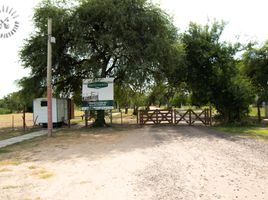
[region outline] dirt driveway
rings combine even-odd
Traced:
[[[268,142],[259,141],[220,134],[204,127],[191,127],[187,126],[171,127],[157,127],[150,126],[141,128],[113,128],[91,132],[87,130],[80,130],[75,133],[59,133],[56,138],[49,139],[45,138],[27,144],[22,147],[14,147],[10,153],[0,153],[0,199],[13,199],[80,200],[105,200],[110,199],[123,200],[134,199],[141,200],[145,199],[156,200],[160,199],[167,200],[180,199],[191,200],[202,199],[206,200],[223,199],[230,200],[235,199],[264,200],[268,199]]]

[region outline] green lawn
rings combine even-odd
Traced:
[[[250,107],[250,109],[249,116],[253,117],[257,117],[257,107]],[[261,116],[264,117],[265,112],[263,107],[262,109],[261,107],[260,112],[261,110]]]
[[[256,138],[262,138],[266,140],[268,140],[268,126],[266,125],[264,126],[218,126],[212,127],[215,129],[219,131],[225,132],[227,133],[241,135],[245,135],[250,136]]]

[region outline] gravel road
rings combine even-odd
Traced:
[[[80,133],[75,137],[61,137],[42,141],[38,146],[25,149],[15,156],[22,164],[16,165],[0,166],[0,199],[46,199],[50,200],[83,199],[98,200],[103,199],[130,200],[134,199],[143,200],[173,200],[177,199],[194,200],[200,199],[209,200],[219,199],[234,200],[238,199],[259,200],[268,200],[268,142],[232,136],[220,133],[204,127],[174,126],[164,126],[158,127],[148,126],[143,128],[116,129],[92,134]],[[51,175],[42,179],[42,173]]]

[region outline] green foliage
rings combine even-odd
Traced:
[[[144,93],[145,92],[141,90],[139,86],[138,87],[129,83],[130,84],[125,84],[121,83],[121,84],[116,83],[114,89],[114,93],[115,101],[118,107],[119,108],[123,108],[127,109],[133,107],[134,109],[134,110],[133,114],[136,115],[139,107],[145,105],[145,103],[147,98]]]
[[[73,96],[77,105],[81,103],[82,79],[101,77],[115,77],[115,81],[119,84],[130,83],[137,83],[141,86],[150,82],[164,75],[168,68],[176,68],[170,65],[177,65],[181,48],[176,47],[177,41],[177,31],[167,14],[157,7],[145,0],[126,0],[122,1],[108,0],[85,0],[83,1],[68,1],[68,5],[76,4],[76,6],[67,6],[62,3],[64,1],[43,1],[35,10],[34,20],[36,31],[31,37],[27,39],[21,51],[21,60],[25,67],[31,69],[31,73],[29,77],[21,79],[19,83],[22,87],[23,94],[25,93],[29,100],[35,97],[44,95],[46,86],[46,59],[47,17],[53,18],[53,35],[57,40],[56,45],[53,45],[53,86],[54,96]]]
[[[178,107],[176,108],[181,108],[181,106],[187,106],[191,104],[191,99],[190,99],[191,97],[189,92],[186,88],[186,86],[184,82],[183,84],[182,84],[176,88],[176,90],[173,97],[171,97],[170,102],[171,106]]]
[[[2,114],[6,114],[16,112],[20,112],[25,108],[23,107],[27,105],[25,105],[22,99],[21,94],[20,92],[15,92],[6,96],[2,99],[0,101],[0,113]],[[28,109],[31,110],[31,106],[29,106]]]
[[[220,41],[220,37],[224,28],[224,23],[214,22],[211,26],[207,25],[203,27],[196,24],[190,24],[189,30],[183,34],[182,39],[186,52],[186,58],[188,63],[187,78],[186,82],[190,87],[192,95],[192,103],[195,105],[200,106],[212,103],[216,108],[226,123],[236,121],[240,121],[248,112],[248,108],[253,99],[253,94],[251,85],[249,81],[243,77],[239,75],[239,71],[237,67],[237,63],[234,57],[239,48],[239,45],[233,45]]]
[[[233,125],[230,125],[226,126],[218,126],[214,127],[216,130],[232,134],[241,135],[245,135],[256,138],[262,138],[266,140],[268,140],[268,129],[263,127],[257,126],[248,126],[242,125],[244,126]]]
[[[254,95],[252,86],[248,80],[241,76],[238,75],[231,78],[229,84],[224,86],[224,90],[223,90],[215,97],[218,99],[214,99],[218,102],[213,102],[217,110],[224,119],[225,122],[228,123],[237,121],[241,121],[244,117],[248,115],[249,111],[249,105],[253,102],[254,98]]]
[[[187,100],[187,91],[183,90],[185,89],[180,86],[182,85],[176,86],[174,85],[176,84],[171,84],[167,82],[165,82],[161,81],[163,82],[158,82],[153,85],[150,89],[150,92],[148,93],[147,102],[147,106],[153,105],[157,105],[160,107],[163,105],[169,107],[167,108],[171,108],[173,106],[179,107],[180,106],[183,104],[185,105]]]
[[[175,28],[168,15],[156,6],[145,0],[126,0],[122,1],[110,0],[87,0],[79,1],[71,0],[67,1],[61,0],[45,0],[35,10],[34,21],[36,30],[25,42],[20,54],[23,65],[31,70],[30,76],[20,80],[18,84],[22,87],[20,97],[24,105],[29,103],[33,98],[42,96],[46,94],[46,70],[47,20],[50,16],[53,20],[53,35],[58,41],[53,47],[53,76],[52,80],[54,96],[68,97],[73,96],[75,103],[79,105],[81,101],[82,80],[90,78],[115,77],[115,99],[121,107],[134,107],[134,112],[140,106],[146,104],[153,104],[175,106],[192,103],[193,105],[200,106],[211,104],[215,106],[225,122],[239,121],[247,114],[249,105],[252,101],[254,91],[248,79],[240,75],[240,68],[235,56],[240,47],[238,44],[232,45],[219,40],[224,29],[224,23],[215,22],[210,25],[203,26],[191,23],[188,30],[179,37]],[[260,65],[266,66],[265,48],[261,50],[261,56],[257,56],[260,51],[249,52],[245,56],[245,65],[252,66],[246,73],[255,80],[260,79],[263,88],[266,74],[252,73],[252,69]],[[98,117],[103,117],[104,113],[98,113]],[[268,91],[266,87],[262,91]],[[101,119],[100,124],[105,120]]]
[[[244,66],[243,71],[247,77],[249,77],[253,84],[256,89],[257,97],[258,95],[257,105],[260,106],[263,101],[268,101],[268,78],[267,80],[268,74],[268,40],[264,45],[259,48],[254,48],[250,45],[246,52],[243,55],[243,62]]]
[[[10,110],[6,108],[0,108],[0,114],[11,114],[12,113],[11,110]]]

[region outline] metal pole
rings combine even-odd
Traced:
[[[52,78],[52,46],[51,42],[52,32],[52,20],[50,17],[48,20],[48,35],[47,52],[47,104],[48,122],[48,137],[51,137],[52,135],[52,127],[53,129],[52,122],[52,88],[51,84]]]

